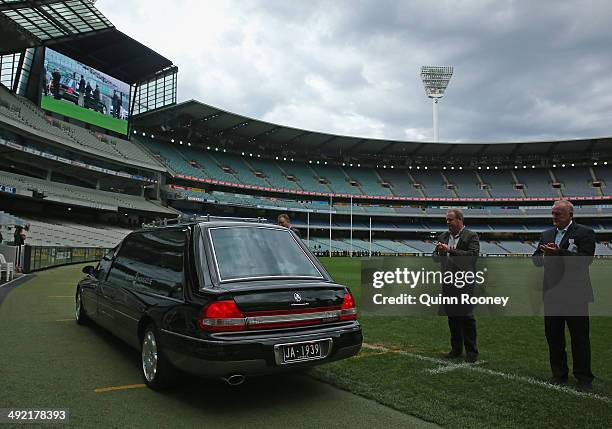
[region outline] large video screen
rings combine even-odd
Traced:
[[[53,50],[46,48],[44,61],[45,75],[43,82],[41,101],[41,108],[123,134],[128,134],[128,121],[130,90],[129,85]]]

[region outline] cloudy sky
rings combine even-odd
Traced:
[[[277,0],[100,0],[95,4],[119,29],[172,60],[179,68],[178,101],[194,99],[238,114],[298,128],[367,137],[407,140],[432,140],[432,112],[430,100],[426,98],[419,74],[421,65],[453,65],[454,75],[440,107],[440,141],[519,141],[611,136],[612,128],[612,2],[548,0],[441,1]]]

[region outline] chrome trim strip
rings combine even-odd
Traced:
[[[128,315],[116,309],[112,308],[116,313],[118,313],[123,316],[132,320],[136,322],[140,321],[139,320]]]
[[[285,314],[281,315],[261,316],[250,316],[245,318],[247,326],[254,326],[271,323],[278,323],[298,321],[304,321],[320,319],[327,320],[335,320],[340,318],[340,310],[330,310],[332,311],[327,311],[312,313]]]
[[[202,343],[213,344],[223,344],[230,345],[237,342],[244,343],[254,343],[279,341],[290,339],[295,339],[298,343],[300,338],[305,339],[301,342],[309,342],[310,338],[322,335],[330,335],[330,331],[334,331],[334,333],[339,333],[357,331],[361,329],[359,325],[355,324],[347,326],[327,326],[321,331],[313,332],[309,333],[291,334],[279,337],[266,337],[259,336],[255,338],[229,338],[221,340],[208,340],[182,334],[164,329],[160,329],[161,332],[189,340],[197,341]],[[263,332],[251,331],[241,331],[234,334],[246,334],[260,334]],[[316,341],[315,337],[312,341]]]

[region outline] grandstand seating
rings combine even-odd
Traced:
[[[593,166],[592,169],[595,175],[595,178],[603,182],[601,189],[603,195],[612,195],[612,171],[609,167],[597,166]]]
[[[43,111],[28,100],[11,94],[8,90],[0,85],[0,118],[7,117],[16,121],[21,124],[54,137],[67,146],[119,160],[126,159],[154,169],[159,169],[159,163],[136,145],[126,140],[99,135],[76,125],[47,116]]]
[[[418,189],[414,187],[413,181],[407,170],[385,169],[377,169],[378,172],[383,180],[392,186],[391,190],[394,195],[402,196],[423,197],[423,194]]]
[[[574,168],[559,168],[551,170],[554,176],[562,185],[561,192],[567,196],[600,196],[601,194],[598,188],[591,187],[592,177],[589,168],[581,167],[576,167]]]
[[[316,177],[321,177],[326,179],[329,187],[334,193],[359,195],[363,193],[359,187],[351,185],[348,177],[341,168],[335,167],[330,167],[312,164],[311,168]],[[382,195],[382,190],[377,193],[377,195]]]
[[[46,200],[55,201],[64,203],[111,210],[117,210],[118,207],[160,213],[170,213],[177,214],[175,210],[164,207],[147,200],[143,197],[87,188],[23,176],[11,173],[0,171],[0,182],[7,185],[15,187],[22,190],[28,190],[35,189],[46,194]]]
[[[561,196],[560,192],[552,187],[552,178],[548,169],[519,169],[515,171],[516,176],[520,183],[525,185],[524,190],[526,197],[548,197],[557,198]]]
[[[96,247],[111,248],[115,246],[131,231],[127,229],[102,225],[85,225],[78,223],[59,220],[41,220],[37,218],[33,218],[25,217],[24,220],[30,225],[26,240],[27,244],[34,246],[55,246],[78,247]]]
[[[512,172],[508,170],[491,171],[489,170],[484,170],[476,172],[481,178],[483,183],[489,186],[489,192],[493,198],[502,198],[506,197],[515,198],[520,198],[525,196],[521,191],[514,188],[515,181],[512,176]]]
[[[440,171],[429,171],[421,170],[417,171],[413,170],[411,173],[416,182],[422,184],[422,190],[427,197],[457,198],[457,196],[453,191],[445,188],[446,183]]]
[[[392,195],[391,190],[380,185],[381,179],[378,175],[376,170],[369,168],[349,168],[351,167],[343,169],[349,177],[358,182],[360,188],[365,195]]]
[[[442,172],[451,184],[455,185],[455,191],[459,197],[477,197],[486,198],[491,196],[486,191],[480,189],[480,183],[474,171],[451,171],[447,170]]]

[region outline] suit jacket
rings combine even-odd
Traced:
[[[459,271],[466,271],[476,272],[476,261],[479,255],[479,238],[476,233],[464,228],[461,232],[454,248],[445,254],[441,254],[435,249],[432,256],[435,262],[439,262],[443,277],[445,272],[450,272],[455,273]],[[462,294],[474,295],[474,282],[470,282],[459,287],[453,284],[442,284],[442,294],[446,297],[457,297]],[[473,314],[473,305],[460,304],[454,305],[446,304],[440,307],[440,314],[445,314],[449,316],[468,316]],[[451,232],[447,231],[440,234],[436,240],[448,244]]]
[[[454,249],[450,250],[447,254],[441,256],[435,248],[433,255],[434,260],[441,263],[441,269],[444,271],[466,271],[468,270],[475,271],[475,267],[476,261],[479,255],[479,239],[478,234],[469,230],[465,227],[461,232],[458,240]],[[450,231],[445,231],[438,236],[437,241],[448,244],[450,236]]]
[[[554,301],[557,305],[568,306],[578,303],[592,302],[594,298],[589,272],[589,268],[595,252],[596,242],[594,230],[587,226],[572,222],[559,245],[559,256],[544,256],[543,251],[539,250],[539,246],[555,242],[557,229],[554,227],[544,231],[541,235],[538,247],[531,257],[535,266],[544,266],[543,293],[546,305],[547,301]]]

